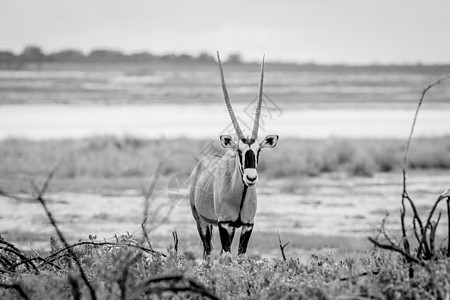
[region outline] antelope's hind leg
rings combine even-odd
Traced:
[[[206,221],[202,220],[198,220],[197,223],[197,227],[201,240],[202,240],[204,252],[203,255],[205,259],[209,256],[210,256],[212,249],[212,225],[208,224]]]
[[[193,205],[191,207],[192,213],[196,222],[199,235],[203,245],[204,252],[203,254],[204,258],[208,257],[211,253],[212,247],[212,234],[213,230],[212,225],[208,223],[203,219],[201,218],[196,209]]]

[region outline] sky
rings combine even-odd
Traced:
[[[373,63],[450,63],[450,0],[278,0],[221,1],[207,0],[176,1],[114,0],[80,0],[76,1],[46,0],[5,0],[1,2],[0,17],[0,49],[19,52],[27,45],[39,45],[46,51],[55,51],[67,48],[75,48],[86,52],[96,48],[118,49],[128,53],[140,51],[149,51],[157,54],[170,53],[182,53],[197,54],[203,51],[214,53],[218,50],[225,55],[238,52],[247,60],[259,60],[264,53],[268,61],[364,64]]]

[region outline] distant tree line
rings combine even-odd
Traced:
[[[0,68],[14,69],[29,63],[43,64],[44,63],[57,62],[66,63],[64,62],[77,63],[89,62],[100,63],[135,62],[153,62],[157,61],[164,62],[193,63],[209,63],[215,61],[215,57],[207,52],[203,52],[195,56],[188,54],[168,54],[158,55],[147,52],[138,52],[130,54],[125,54],[118,50],[104,49],[95,49],[86,54],[81,51],[73,49],[69,49],[48,53],[44,53],[42,49],[38,46],[26,46],[20,54],[16,54],[11,51],[0,50]],[[241,55],[236,53],[228,56],[227,62],[234,63],[242,63]]]

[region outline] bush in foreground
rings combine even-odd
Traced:
[[[139,245],[133,236],[124,236],[117,239],[116,245],[94,245],[98,242],[91,237],[90,244],[81,244],[73,249],[98,299],[170,299],[176,294],[181,297],[190,297],[194,299],[211,297],[245,299],[357,299],[361,298],[382,299],[422,299],[429,298],[438,299],[449,296],[448,288],[450,261],[442,255],[434,260],[431,274],[417,266],[413,278],[408,277],[410,265],[400,256],[394,253],[370,250],[355,257],[339,259],[331,253],[320,255],[312,255],[308,261],[303,262],[295,258],[282,259],[236,258],[231,261],[213,258],[206,261],[194,260],[194,254],[186,252],[180,256],[174,245],[169,246],[166,253],[151,253],[128,245]],[[2,240],[1,260],[0,299],[17,299],[21,290],[23,298],[36,299],[89,299],[89,291],[75,267],[75,262],[64,247],[54,240],[51,244],[51,250],[46,257],[34,261],[35,269],[24,264],[11,268],[5,261],[12,262],[19,259],[4,249],[6,241]],[[434,294],[437,288],[439,294]],[[31,256],[38,257],[36,253]]]

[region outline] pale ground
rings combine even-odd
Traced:
[[[258,185],[258,209],[253,236],[249,246],[249,255],[279,256],[277,233],[279,231],[284,242],[290,241],[289,254],[304,255],[313,251],[334,248],[343,251],[368,248],[366,237],[375,235],[374,230],[380,223],[387,211],[391,214],[387,222],[395,227],[398,222],[401,194],[401,176],[398,172],[388,174],[378,174],[372,178],[349,178],[338,175],[314,178],[298,178],[289,182],[288,180],[266,181],[262,178]],[[81,239],[87,239],[89,234],[97,235],[100,240],[112,238],[114,234],[135,233],[140,236],[140,225],[143,213],[143,198],[138,190],[106,191],[100,193],[60,193],[48,195],[48,205],[64,232],[71,242]],[[16,242],[23,248],[47,249],[50,235],[54,235],[54,231],[39,204],[0,198],[0,234],[8,240]],[[187,200],[180,191],[179,197],[168,197],[167,191],[159,190],[153,207],[169,203],[174,204],[174,209],[169,220],[151,232],[151,237],[155,247],[164,250],[171,242],[171,230],[176,229],[180,238],[180,248],[194,252],[197,256],[201,255],[200,242]],[[450,186],[450,174],[443,172],[428,174],[414,172],[408,176],[408,191],[422,214],[428,210],[440,193]],[[442,234],[447,229],[447,219],[444,213],[441,223]],[[158,222],[165,213],[161,212],[158,216],[152,216],[151,220]],[[215,247],[220,249],[220,244],[216,238]]]

